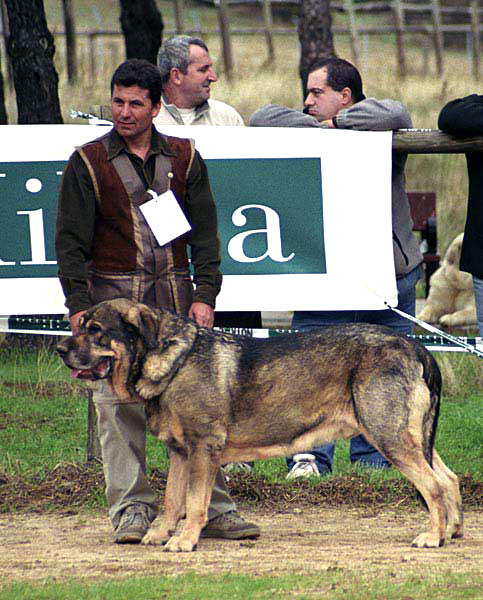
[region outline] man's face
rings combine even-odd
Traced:
[[[111,99],[111,103],[114,127],[121,136],[132,140],[137,138],[151,128],[153,119],[158,113],[160,109],[160,103],[153,105],[147,89],[143,89],[136,85],[127,87],[114,85]]]
[[[200,105],[210,97],[210,87],[212,83],[216,82],[218,78],[214,70],[212,61],[208,52],[199,46],[192,44],[190,47],[190,55],[191,61],[188,67],[186,74],[179,72],[180,83],[179,90],[180,101],[177,102],[181,108],[194,108]]]
[[[332,119],[345,106],[344,101],[344,94],[335,90],[327,84],[327,70],[325,66],[309,74],[307,84],[307,96],[305,101],[305,105],[308,109],[309,114],[313,116],[320,122]]]

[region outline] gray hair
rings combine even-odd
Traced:
[[[162,80],[163,85],[169,80],[170,73],[172,68],[178,68],[184,74],[186,74],[188,67],[191,62],[190,57],[190,45],[196,45],[208,52],[206,44],[199,38],[186,35],[177,35],[168,39],[161,48],[158,55],[158,65]]]

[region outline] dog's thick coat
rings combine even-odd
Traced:
[[[476,325],[477,320],[472,275],[464,272],[459,269],[463,237],[464,233],[460,233],[451,243],[447,250],[439,268],[433,274],[430,279],[430,288],[428,297],[422,310],[418,315],[419,319],[432,323],[436,323],[448,327],[467,326]]]
[[[195,548],[202,528],[207,521],[207,511],[217,468],[223,463],[261,459],[305,451],[339,437],[349,438],[361,433],[417,487],[429,508],[431,529],[412,541],[415,546],[437,547],[447,538],[462,536],[463,529],[462,505],[457,477],[446,467],[433,447],[439,409],[441,376],[433,357],[419,344],[386,328],[368,325],[326,327],[312,332],[281,335],[266,339],[234,336],[200,327],[189,319],[120,299],[101,303],[84,314],[79,334],[60,343],[57,350],[75,375],[89,379],[108,378],[116,395],[124,402],[145,401],[151,432],[166,443],[171,454],[162,525],[150,529],[142,542],[148,544],[164,544],[167,551],[190,551]],[[174,535],[177,524],[186,513],[186,522],[179,535]]]

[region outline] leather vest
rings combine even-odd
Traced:
[[[92,251],[92,260],[89,266],[89,292],[93,303],[112,298],[121,297],[186,314],[192,302],[193,290],[189,270],[185,235],[161,247],[157,243],[138,206],[152,198],[126,152],[122,152],[112,159],[108,159],[108,134],[77,149],[88,168],[97,200],[97,209]],[[179,204],[183,210],[187,176],[194,156],[194,144],[189,140],[165,136],[175,155],[171,157],[161,153],[156,156],[154,176],[150,189],[159,194],[172,190]]]

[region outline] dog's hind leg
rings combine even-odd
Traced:
[[[392,373],[388,370],[377,379],[373,379],[355,390],[359,421],[362,426],[362,432],[370,442],[388,458],[415,486],[423,497],[429,510],[430,530],[417,536],[412,545],[418,547],[438,547],[445,542],[448,515],[449,489],[447,476],[441,476],[441,469],[433,469],[429,462],[433,455],[433,444],[438,408],[438,396],[430,392],[419,372],[409,363],[402,369],[394,368]],[[374,395],[377,399],[379,411],[375,416],[371,415],[370,408],[374,402]]]
[[[433,457],[432,461],[434,470],[445,484],[446,490],[446,499],[448,515],[448,520],[446,534],[447,538],[456,538],[463,537],[463,519],[462,500],[457,476],[446,466],[437,452],[433,448]]]
[[[188,460],[178,452],[171,450],[169,454],[169,469],[165,495],[163,516],[162,514],[160,526],[151,526],[142,540],[142,544],[163,545],[174,535],[178,522],[184,517],[186,509],[185,505],[188,476]]]
[[[431,467],[424,456],[420,448],[402,450],[391,458],[400,471],[414,484],[423,497],[428,508],[430,520],[430,531],[419,534],[412,542],[412,546],[419,547],[438,547],[444,544],[446,533],[447,515],[447,491],[445,483],[439,475]]]

